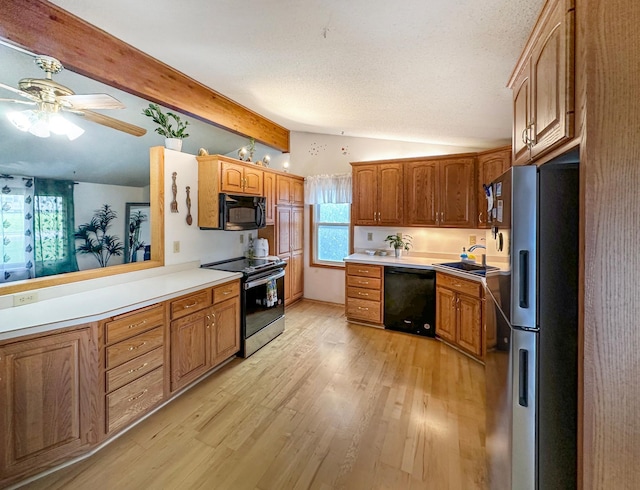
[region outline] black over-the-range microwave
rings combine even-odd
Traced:
[[[259,196],[244,196],[219,193],[219,217],[220,229],[232,231],[260,229],[266,227],[266,218],[265,214],[266,198]]]

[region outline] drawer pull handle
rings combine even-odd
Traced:
[[[146,345],[147,342],[145,341],[136,346],[132,346],[127,350],[131,351],[136,350],[145,345]]]
[[[367,270],[359,269],[358,272],[361,273],[369,273],[369,270]]]
[[[462,284],[460,283],[455,283],[454,281],[454,286],[457,287],[462,287]]]
[[[146,319],[142,321],[137,323],[131,324],[126,328],[130,329],[135,328],[145,324],[147,320]]]
[[[369,283],[368,281],[362,281],[359,283],[366,285],[370,284]]]
[[[231,293],[231,291],[227,291],[229,290],[225,291],[224,290],[223,295],[227,295]]]
[[[370,309],[366,307],[358,307],[358,310],[367,311]]]
[[[358,295],[363,296],[367,296],[368,298],[369,294],[368,293],[358,292]]]
[[[190,308],[196,305],[197,305],[197,301],[194,301],[193,303],[186,305],[185,304],[185,309],[188,308]]]
[[[146,394],[148,390],[149,389],[144,389],[143,391],[136,395],[129,398],[128,399],[129,402],[131,402],[140,398]]]
[[[128,370],[127,374],[130,374],[138,371],[144,368],[148,365],[148,362],[145,362],[143,365],[137,368]]]

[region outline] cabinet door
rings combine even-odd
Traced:
[[[302,180],[291,178],[291,205],[301,206],[305,205],[304,204],[304,181]]]
[[[207,331],[209,350],[209,366],[214,366],[222,362],[237,353],[240,349],[240,297],[235,297],[218,304],[211,308],[211,315]]]
[[[379,166],[378,171],[378,225],[403,225],[403,179],[402,164],[384,164]]]
[[[287,254],[291,252],[291,207],[278,207],[276,215],[277,237],[277,247],[276,254]]]
[[[243,187],[244,171],[244,167],[228,162],[222,162],[220,168],[221,175],[220,182],[220,192],[234,194],[243,193],[244,191]]]
[[[456,342],[456,324],[457,318],[456,311],[456,294],[451,290],[444,288],[436,287],[436,334],[444,339],[452,342]]]
[[[404,179],[406,202],[405,208],[406,224],[410,226],[437,226],[438,222],[438,165],[436,161],[426,161],[424,162],[413,162],[407,163],[405,168]]]
[[[530,64],[527,63],[515,81],[513,87],[513,130],[512,141],[513,165],[521,165],[530,162],[530,152],[527,143],[527,138],[531,138],[532,134],[529,128],[531,122],[530,109]]]
[[[291,252],[300,252],[303,250],[304,242],[304,208],[300,207],[293,207],[291,210]]]
[[[206,333],[208,324],[207,315],[210,315],[210,308],[205,309],[182,318],[171,323],[171,390],[173,391],[184,386],[194,380],[208,369],[207,344],[207,337]]]
[[[303,254],[301,253],[293,253],[289,264],[291,276],[291,301],[295,301],[303,296],[303,290],[304,286],[303,275],[304,268],[303,259]]]
[[[97,325],[89,328],[47,336],[33,340],[11,343],[0,348],[0,483],[6,476],[26,474],[34,468],[41,468],[85,450],[91,444],[96,442],[96,429],[92,420],[92,409],[97,403],[96,395],[98,362],[97,357]]]
[[[377,217],[377,194],[378,190],[377,165],[353,166],[352,184],[353,188],[352,218],[354,225],[374,225],[378,224]]]
[[[511,149],[510,148],[479,155],[477,160],[478,170],[477,205],[478,216],[478,220],[477,224],[478,228],[489,228],[487,217],[487,202],[483,184],[489,184],[507,170],[511,165]]]
[[[264,172],[264,195],[266,199],[266,225],[275,225],[275,213],[276,183],[276,175],[269,172]]]
[[[476,207],[475,162],[474,158],[463,158],[440,161],[440,226],[451,227],[475,227],[475,211]]]
[[[533,146],[530,153],[533,158],[553,146],[571,138],[573,134],[573,52],[570,37],[573,20],[573,13],[566,13],[566,2],[562,0],[557,2],[545,24],[532,53],[531,66],[531,114],[533,125]]]
[[[291,187],[291,180],[288,176],[278,175],[276,177],[277,197],[276,201],[278,205],[289,205],[291,202],[291,196],[292,192]]]
[[[291,303],[292,293],[292,286],[293,288],[292,279],[294,274],[292,269],[291,254],[285,254],[278,257],[286,262],[284,282],[284,297],[285,305]]]
[[[459,324],[457,342],[459,346],[476,356],[480,357],[482,355],[481,336],[481,308],[482,304],[480,299],[460,294],[459,293],[457,301]]]
[[[263,196],[263,176],[264,172],[256,168],[246,168],[245,166],[243,176],[244,180],[243,185],[243,193],[248,194],[259,196]]]

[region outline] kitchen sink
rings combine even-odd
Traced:
[[[448,267],[476,275],[483,276],[485,275],[487,270],[494,270],[498,269],[497,267],[489,266],[484,267],[484,266],[473,263],[467,262],[453,262],[451,263],[447,263],[433,264],[441,266]]]

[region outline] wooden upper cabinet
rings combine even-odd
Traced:
[[[476,195],[475,176],[475,161],[474,157],[447,160],[440,162],[440,226],[447,227],[473,227],[475,223]]]
[[[487,217],[487,202],[483,184],[489,184],[503,173],[511,167],[511,161],[512,151],[510,146],[484,152],[477,155],[477,163],[478,186],[477,191],[477,228],[489,228]]]
[[[220,167],[220,192],[231,194],[248,194],[261,196],[263,193],[263,170],[256,169],[239,164],[223,161]]]
[[[574,99],[575,95],[574,80],[574,45],[574,19],[573,0],[556,0],[547,3],[534,29],[534,33],[524,51],[517,66],[517,71],[508,84],[513,91],[514,110],[513,155],[514,164],[525,163],[570,140],[574,135]]]
[[[377,225],[377,201],[378,179],[377,165],[353,166],[352,181],[353,194],[352,215],[352,220],[354,225]]]
[[[407,224],[414,226],[438,226],[439,201],[438,190],[438,162],[433,160],[428,161],[408,162],[405,166],[404,180],[405,190],[405,215]]]
[[[383,163],[382,164],[358,165],[353,167],[353,199],[352,214],[354,225],[403,225],[403,163]]]
[[[265,215],[266,225],[271,225],[275,224],[275,209],[276,187],[276,174],[266,171],[268,172],[264,172],[264,195],[266,199],[266,206]]]
[[[304,206],[304,180],[299,178],[291,178],[291,204],[297,206]]]
[[[378,167],[378,220],[377,224],[382,226],[403,224],[403,169],[402,164],[384,164]]]

